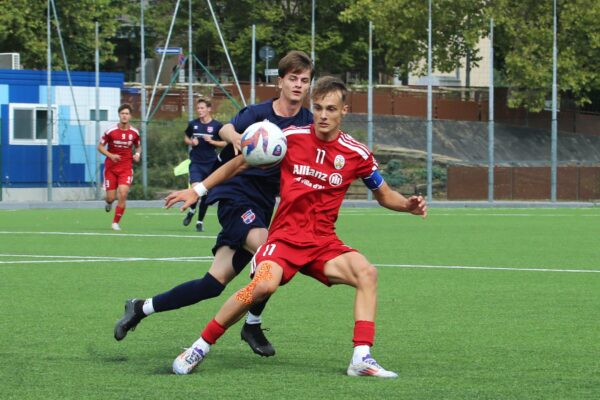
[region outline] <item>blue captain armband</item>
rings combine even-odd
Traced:
[[[379,189],[384,182],[384,179],[377,169],[371,173],[372,174],[367,177],[363,178],[362,179],[365,185],[371,190],[375,190]]]

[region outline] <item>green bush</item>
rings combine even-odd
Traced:
[[[173,168],[188,158],[188,148],[183,139],[185,130],[189,121],[186,113],[181,118],[173,120],[153,120],[147,126],[147,178],[148,186],[146,196],[143,192],[142,172],[141,163],[134,166],[134,184],[131,189],[128,197],[132,199],[154,199],[157,192],[186,188],[188,184],[188,175],[174,176]],[[213,116],[214,118],[225,124],[237,113],[238,109],[232,102],[222,101]],[[139,121],[133,121],[134,126],[140,127]]]
[[[391,159],[385,166],[382,172],[382,175],[387,183],[391,186],[395,187],[403,185],[409,182],[409,178],[403,173],[402,168],[402,162],[396,159]]]
[[[444,167],[437,165],[432,165],[432,180],[441,182],[446,183],[447,179],[447,171],[446,167]],[[427,181],[427,168],[425,167],[423,168],[419,168],[416,172],[416,174],[420,180]]]

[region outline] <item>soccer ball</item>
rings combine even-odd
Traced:
[[[276,125],[266,120],[252,124],[248,127],[243,134],[241,140],[242,154],[248,164],[255,166],[263,166],[280,162],[286,154],[287,148],[287,141],[285,136],[281,129]]]

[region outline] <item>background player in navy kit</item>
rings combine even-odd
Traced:
[[[212,118],[212,107],[211,102],[205,99],[199,99],[196,105],[196,110],[198,118],[189,122],[184,135],[184,142],[191,147],[189,155],[191,162],[189,166],[189,181],[192,186],[196,185],[208,176],[213,171],[213,167],[217,159],[216,148],[221,148],[228,144],[220,139],[219,132],[223,125],[219,121]],[[203,231],[203,222],[208,206],[206,200],[206,196],[203,196],[198,203],[194,204],[189,210],[183,221],[183,226],[188,226],[192,220],[198,204],[198,217],[196,226],[196,230],[200,232]]]
[[[378,165],[368,148],[340,130],[341,121],[348,108],[345,102],[347,91],[342,81],[333,77],[325,77],[318,80],[313,91],[313,107],[315,123],[307,127],[286,129],[288,150],[281,164],[281,201],[269,231],[268,239],[253,258],[253,281],[231,296],[202,332],[201,337],[173,361],[173,371],[178,374],[188,374],[203,360],[213,344],[255,303],[275,292],[279,286],[289,282],[298,271],[327,285],[344,284],[356,288],[354,304],[354,352],[346,373],[351,376],[373,376],[393,379],[398,376],[395,372],[385,370],[370,356],[375,334],[375,318],[377,298],[377,270],[361,253],[342,242],[335,233],[335,225],[344,196],[352,182],[359,177],[370,188],[379,204],[392,210],[427,216],[426,202],[420,195],[406,198],[388,186],[378,171]],[[206,190],[248,167],[242,157],[237,157],[219,169],[197,187]],[[167,208],[179,201],[185,201],[183,208],[197,199],[193,190],[171,193],[166,199]]]
[[[145,317],[153,313],[171,310],[194,304],[202,300],[218,296],[229,282],[245,267],[258,247],[264,243],[267,237],[267,228],[270,222],[279,190],[280,171],[278,166],[266,169],[252,168],[213,189],[208,195],[208,204],[218,202],[218,216],[222,229],[213,248],[214,260],[209,270],[203,278],[186,282],[166,292],[145,300],[139,299],[126,300],[124,316],[116,324],[113,335],[119,341]],[[309,89],[313,73],[312,61],[304,52],[292,51],[280,60],[278,67],[280,95],[276,98],[243,109],[227,124],[220,130],[220,137],[239,146],[241,134],[253,123],[267,119],[282,128],[293,126],[305,126],[312,122],[312,113],[302,106]],[[242,329],[242,339],[248,342],[253,351],[262,356],[272,356],[276,352],[263,333],[260,316],[266,301],[252,308]],[[221,153],[220,157],[233,156],[234,148],[229,144]]]

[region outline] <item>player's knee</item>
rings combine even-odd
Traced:
[[[253,293],[253,302],[259,302],[263,300],[268,297],[276,291],[276,287],[267,281],[263,281],[256,284]]]
[[[249,231],[246,240],[245,247],[254,253],[258,247],[265,243],[267,239],[268,233],[267,229],[263,228],[254,228]]]
[[[376,285],[377,283],[378,272],[375,266],[369,263],[364,263],[354,268],[359,281],[364,285]]]

